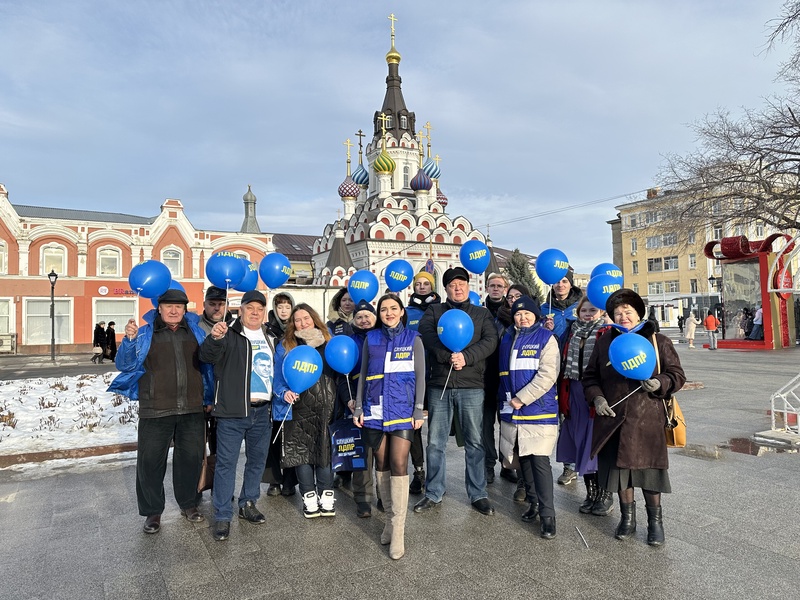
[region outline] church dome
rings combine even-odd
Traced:
[[[243,200],[246,202],[256,202],[257,198],[256,197],[251,190],[251,186],[249,184],[247,192],[243,195]]]
[[[338,191],[339,196],[343,198],[348,197],[357,198],[360,192],[360,186],[355,182],[349,174],[339,186]]]
[[[435,161],[430,158],[428,158],[423,166],[423,169],[428,176],[433,179],[438,179],[440,175],[440,169],[438,165]]]
[[[352,175],[352,179],[356,184],[361,185],[367,185],[369,181],[369,175],[365,168],[360,164],[359,164]]]
[[[448,200],[444,193],[443,193],[441,189],[437,189],[437,202],[439,202],[442,207],[446,207],[448,203]]]
[[[373,167],[376,172],[389,174],[393,173],[396,167],[396,163],[387,152],[384,148],[379,156],[374,160]]]
[[[410,186],[412,190],[417,191],[428,191],[432,188],[433,184],[432,180],[428,175],[423,169],[419,169],[415,175],[410,182]]]

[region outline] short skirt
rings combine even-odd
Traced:
[[[366,427],[362,427],[362,438],[366,446],[376,451],[379,447],[383,440],[384,435],[389,435],[395,437],[397,437],[411,441],[414,434],[414,429],[404,429],[389,431],[385,431],[371,428],[364,426]]]

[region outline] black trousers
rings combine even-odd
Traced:
[[[175,498],[180,508],[185,509],[197,506],[198,500],[197,488],[204,456],[204,432],[206,424],[205,417],[202,412],[183,415],[139,419],[136,486],[139,515],[144,516],[161,515],[165,506],[164,480],[170,444],[174,442],[173,461],[173,485]]]
[[[485,467],[492,470],[498,460],[498,446],[495,440],[495,425],[498,421],[499,413],[499,409],[497,399],[497,390],[486,389],[485,392],[483,410],[483,424],[482,437],[485,453]]]
[[[282,452],[282,441],[280,436],[275,439],[277,432],[281,425],[281,421],[273,421],[270,442],[269,452],[267,456],[265,468],[261,481],[263,483],[293,487],[297,485],[298,483],[294,468],[281,469],[280,464]]]
[[[538,500],[540,516],[545,517],[555,516],[553,493],[553,476],[549,456],[540,456],[528,455],[519,457],[520,464],[528,498],[532,502]]]

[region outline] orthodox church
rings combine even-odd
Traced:
[[[315,284],[333,287],[345,285],[355,270],[370,269],[383,284],[383,275],[388,265],[395,259],[406,259],[416,271],[427,270],[439,282],[444,271],[459,264],[459,249],[467,240],[476,239],[486,243],[486,237],[463,216],[450,217],[447,213],[448,200],[440,186],[439,156],[431,156],[431,125],[429,121],[417,131],[416,115],[406,107],[399,71],[401,56],[395,47],[394,18],[392,14],[391,47],[386,56],[388,71],[385,94],[381,108],[373,114],[372,136],[364,149],[362,129],[355,134],[359,138],[358,166],[351,173],[351,141],[347,139],[347,174],[337,191],[342,203],[342,218],[325,226],[322,236],[314,242],[312,261]],[[470,286],[481,295],[484,290],[484,277],[474,277]],[[487,273],[498,268],[493,256]]]

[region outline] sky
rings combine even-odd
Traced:
[[[404,99],[420,125],[431,121],[433,153],[441,155],[441,188],[449,199],[448,214],[465,216],[498,246],[534,254],[551,247],[563,250],[580,273],[612,259],[609,220],[616,216],[615,205],[641,198],[654,183],[667,154],[688,154],[696,143],[689,125],[722,108],[739,115],[744,107],[756,108],[784,88],[774,77],[789,53],[788,45],[764,52],[770,21],[778,16],[784,0],[585,0],[423,1],[219,0],[136,0],[124,3],[99,0],[0,0],[0,178],[14,204],[110,211],[155,217],[166,198],[180,198],[194,227],[237,232],[243,221],[242,197],[249,183],[258,199],[257,214],[263,231],[319,235],[342,207],[337,191],[347,169],[344,141],[360,129],[372,133],[372,114],[382,106],[390,41],[389,13],[394,13]]]

